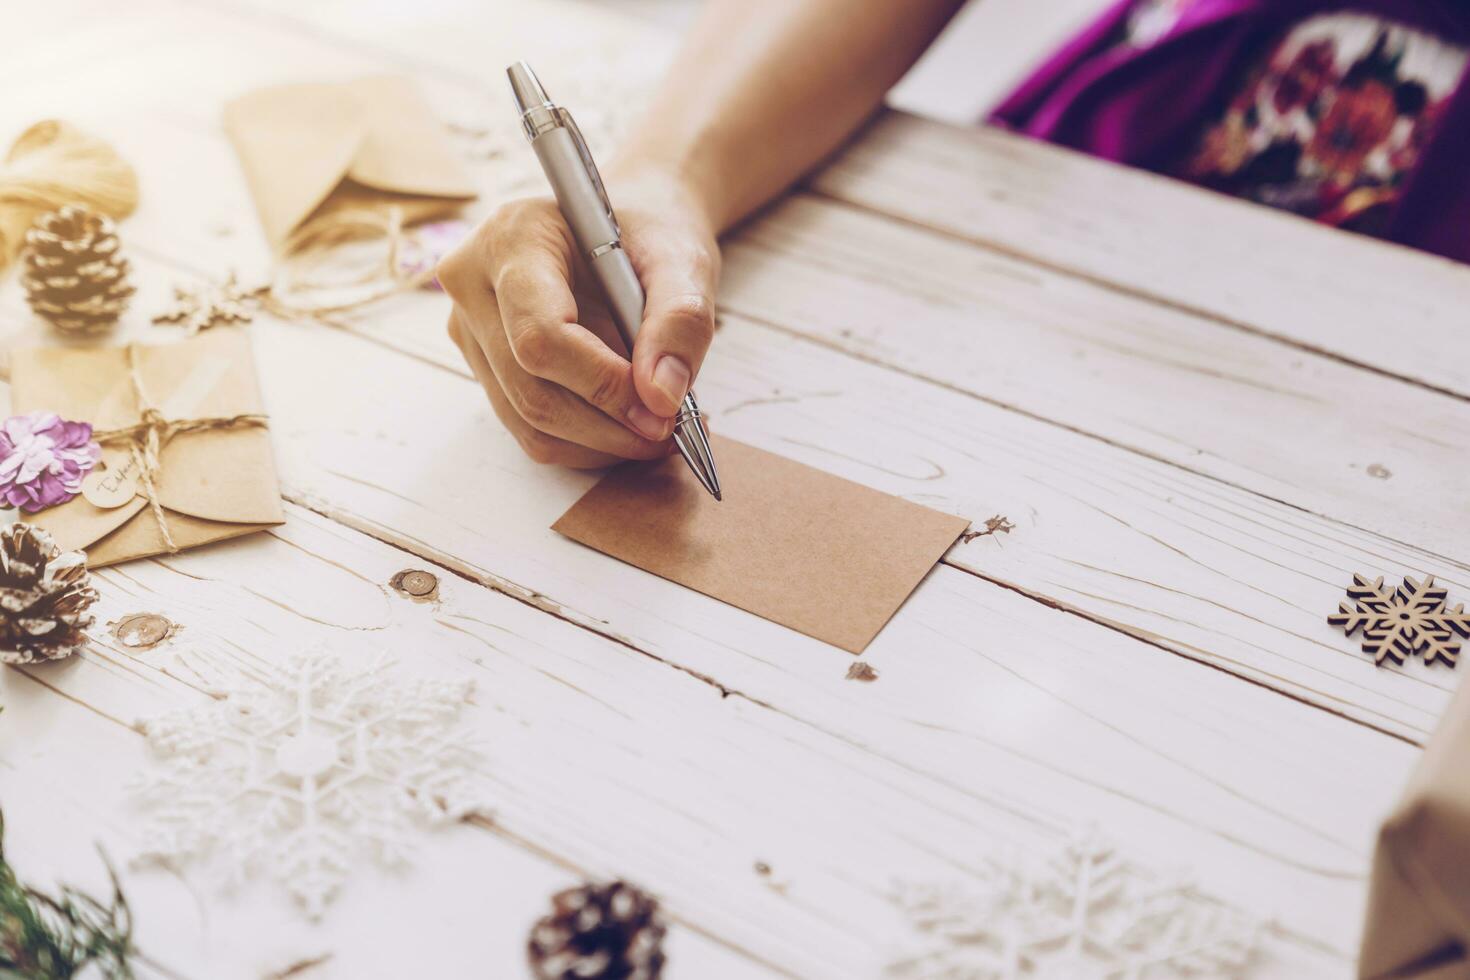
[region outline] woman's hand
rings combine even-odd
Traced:
[[[524,199],[504,205],[439,265],[438,280],[454,302],[448,330],[488,395],[496,414],[530,457],[538,461],[588,469],[623,459],[652,459],[668,454],[674,416],[701,366],[714,331],[714,300],[720,256],[710,222],[688,188],[670,175],[649,171],[608,179],[627,252],[647,294],[645,313],[630,363],[595,282],[578,252],[570,231],[551,198]]]

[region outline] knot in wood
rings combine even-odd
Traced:
[[[113,637],[123,646],[136,650],[150,649],[169,637],[176,630],[176,625],[162,615],[151,613],[136,613],[124,617],[111,624]]]
[[[390,581],[390,585],[399,592],[411,598],[422,600],[433,598],[437,593],[439,582],[438,577],[432,573],[419,569],[405,569],[395,574]]]

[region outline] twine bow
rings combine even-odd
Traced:
[[[156,481],[160,468],[159,453],[177,436],[200,431],[229,429],[250,426],[264,427],[267,423],[267,415],[248,413],[229,416],[173,420],[167,419],[148,397],[138,363],[137,344],[129,344],[126,348],[130,382],[139,408],[140,421],[133,425],[94,433],[93,438],[100,444],[125,443],[138,474],[142,489],[170,554],[180,551],[172,536],[167,518],[157,492]]]

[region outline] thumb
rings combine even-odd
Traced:
[[[684,397],[700,369],[714,332],[714,264],[696,262],[691,267],[651,269],[645,279],[647,294],[644,317],[632,354],[635,386],[640,398],[651,412],[665,418],[675,416]]]

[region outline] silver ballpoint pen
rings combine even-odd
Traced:
[[[603,289],[613,321],[630,353],[643,317],[645,298],[641,284],[621,243],[620,230],[598,170],[570,113],[550,100],[531,68],[523,60],[506,69],[512,93],[525,132],[552,188],[560,210],[588,264]],[[698,480],[717,501],[722,499],[720,482],[699,407],[692,388],[685,396],[673,430],[674,443]]]

